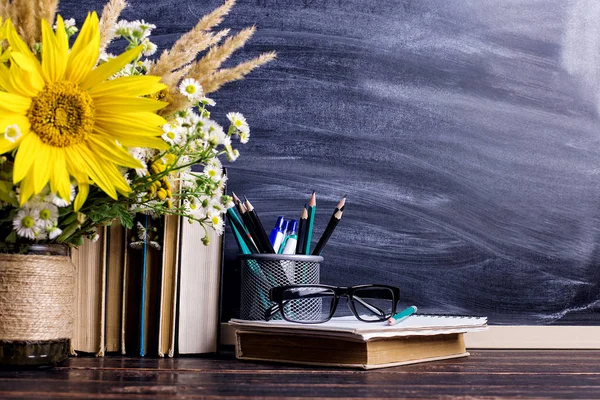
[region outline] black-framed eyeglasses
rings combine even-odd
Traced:
[[[400,288],[386,285],[373,284],[348,287],[340,287],[325,285],[290,285],[275,287],[270,290],[270,300],[277,303],[265,311],[265,320],[269,320],[281,311],[282,318],[291,322],[310,324],[322,323],[331,319],[336,310],[340,297],[347,297],[350,310],[355,317],[364,322],[373,322],[384,321],[396,313],[396,306],[399,299]]]

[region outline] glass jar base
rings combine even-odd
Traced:
[[[70,339],[58,339],[56,340],[28,341],[8,341],[0,340],[0,368],[5,369],[12,368],[52,367],[64,361],[68,358],[70,351]]]

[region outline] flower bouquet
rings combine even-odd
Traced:
[[[253,26],[229,37],[229,29],[214,31],[235,3],[229,0],[204,17],[169,49],[153,60],[149,58],[158,50],[149,37],[155,25],[142,21],[119,21],[119,15],[126,5],[123,0],[109,0],[99,19],[95,12],[89,13],[79,29],[74,21],[56,14],[58,0],[3,0],[0,6],[0,245],[19,252],[45,245],[80,246],[84,240],[97,238],[97,227],[119,220],[126,228],[131,228],[135,213],[176,214],[219,232],[223,231],[223,215],[232,199],[223,192],[224,182],[220,157],[234,161],[239,155],[233,141],[247,142],[251,131],[243,116],[234,112],[228,113],[229,127],[225,129],[211,118],[211,109],[216,103],[207,96],[228,82],[241,79],[255,68],[273,59],[275,53],[266,53],[230,68],[221,68],[224,61],[254,34]],[[2,303],[0,307],[0,340],[39,340],[43,338],[68,338],[68,323],[34,338],[20,336],[23,329],[13,323],[20,315],[7,315],[16,307]],[[13,254],[0,261],[0,275],[6,275],[10,264],[21,270],[28,268],[48,270],[39,259],[20,258]],[[43,292],[47,283],[21,290],[31,293]],[[6,295],[10,285],[0,285],[0,295]],[[35,274],[22,281],[29,284],[36,279]],[[49,313],[64,315],[64,308]],[[65,297],[73,292],[65,287]],[[106,50],[122,52],[113,55]]]

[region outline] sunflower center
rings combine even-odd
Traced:
[[[63,81],[48,84],[32,101],[28,114],[32,129],[44,143],[56,147],[66,147],[78,144],[86,140],[94,127],[95,108],[91,97],[74,83]]]

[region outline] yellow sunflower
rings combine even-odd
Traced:
[[[63,19],[58,15],[55,34],[47,21],[42,21],[42,56],[40,62],[17,33],[11,21],[7,20],[1,30],[10,47],[10,66],[0,62],[0,107],[0,155],[16,149],[13,177],[14,184],[20,183],[20,202],[22,206],[31,196],[41,192],[49,182],[51,191],[69,200],[71,176],[77,181],[79,190],[74,205],[75,210],[80,209],[88,195],[90,184],[95,184],[115,200],[118,192],[126,196],[132,190],[117,167],[141,168],[141,163],[129,154],[126,147],[166,148],[166,143],[158,137],[163,133],[161,127],[166,121],[155,112],[168,104],[145,97],[166,88],[156,76],[136,76],[108,79],[139,55],[142,50],[141,46],[126,52],[108,62],[95,67],[99,56],[100,38],[97,13],[91,13],[87,18],[70,51]]]

